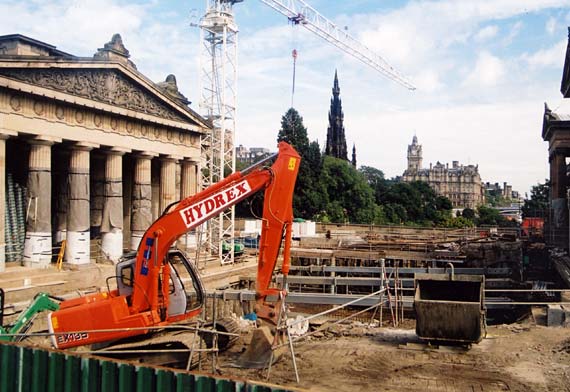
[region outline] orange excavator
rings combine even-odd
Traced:
[[[192,196],[167,206],[163,214],[146,230],[136,253],[126,256],[116,266],[117,289],[87,295],[82,297],[61,302],[59,309],[48,314],[48,324],[53,346],[62,349],[121,340],[147,334],[159,327],[165,327],[197,316],[203,311],[205,293],[196,268],[181,251],[170,249],[178,238],[228,208],[265,188],[262,227],[259,246],[255,308],[257,317],[275,324],[281,307],[281,303],[268,301],[268,297],[283,298],[284,290],[271,286],[272,275],[276,266],[281,245],[284,237],[284,247],[281,271],[285,277],[289,271],[289,259],[291,242],[292,208],[293,193],[301,156],[288,144],[280,141],[277,154],[241,172],[235,172],[219,182]],[[271,159],[276,159],[270,167],[264,165]]]

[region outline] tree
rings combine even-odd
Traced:
[[[361,174],[351,165],[347,161],[329,156],[324,156],[321,177],[321,183],[323,184],[326,194],[326,204],[324,210],[331,222],[335,222],[342,223],[346,222],[357,223],[379,223],[381,217],[382,211],[374,202],[374,193],[371,187],[367,183],[365,177]]]
[[[514,221],[507,220],[506,218],[499,213],[499,211],[494,208],[481,205],[478,208],[478,217],[476,220],[477,226],[488,225],[503,227],[508,227],[517,226],[518,224]]]
[[[374,191],[376,204],[380,204],[382,197],[386,192],[389,187],[390,181],[386,180],[382,171],[373,167],[365,166],[360,166],[359,172],[365,177],[368,184]]]
[[[307,130],[303,124],[303,119],[298,112],[294,108],[290,108],[282,117],[281,124],[281,128],[279,131],[277,141],[285,141],[290,144],[301,154],[305,152],[309,145],[309,140],[307,134]]]
[[[461,216],[472,221],[475,219],[475,212],[473,209],[469,208],[465,208],[462,212]]]
[[[522,212],[523,218],[530,217],[544,217],[549,205],[549,197],[550,183],[547,179],[543,184],[539,183],[531,188],[531,195],[530,199],[526,199],[522,208]]]
[[[301,163],[298,176],[296,182],[293,203],[294,216],[311,219],[324,208],[326,201],[324,197],[324,191],[320,179],[320,175],[322,164],[319,144],[315,141],[310,143],[307,134],[307,130],[303,124],[303,119],[294,108],[290,108],[282,117],[281,128],[278,133],[277,142],[285,141],[292,145],[301,156]]]
[[[429,226],[444,224],[446,219],[451,216],[452,203],[446,197],[438,196],[432,188],[425,182],[416,181],[409,183],[399,182],[391,184],[385,184],[386,188],[381,194],[376,194],[377,197],[376,202],[384,208],[384,215],[389,222],[398,224],[405,223],[410,223]]]
[[[460,217],[450,217],[446,219],[442,226],[448,228],[464,228],[473,227],[474,225],[473,221],[462,216],[458,216]]]

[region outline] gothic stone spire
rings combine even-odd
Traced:
[[[327,130],[327,137],[325,150],[325,154],[341,159],[348,160],[347,149],[345,134],[345,130],[343,124],[344,116],[340,96],[339,98],[340,92],[337,71],[335,70],[334,82],[332,92],[333,96],[331,100],[331,105],[329,113],[329,126]]]
[[[353,142],[352,155],[352,162],[351,162],[354,168],[358,167],[357,166],[356,153],[356,148],[354,143]]]

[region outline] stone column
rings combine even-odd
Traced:
[[[107,155],[105,169],[105,185],[103,210],[101,226],[102,240],[102,252],[114,263],[118,262],[123,252],[123,218],[122,165],[122,158],[125,151],[109,151]]]
[[[23,258],[23,264],[28,267],[47,268],[51,262],[52,239],[51,224],[51,147],[53,143],[49,141],[39,140],[32,140],[29,158],[29,168],[27,184],[28,193],[27,204],[26,237],[25,235]]]
[[[132,204],[131,225],[131,235],[130,250],[137,250],[144,233],[152,223],[152,209],[151,165],[152,155],[139,155],[136,159],[135,166]]]
[[[569,228],[568,209],[566,197],[567,182],[565,152],[556,150],[551,153],[549,161],[550,161],[551,199],[552,214],[550,222],[550,227],[553,236],[550,244],[562,248],[568,248],[568,232]]]
[[[97,154],[93,153],[90,158],[90,219],[90,235],[94,237],[98,237],[100,233],[102,220],[105,197],[105,155],[101,154]]]
[[[70,264],[81,265],[90,263],[90,194],[89,184],[90,154],[91,147],[84,145],[75,145],[71,151],[68,179],[69,189],[69,200],[67,218],[67,244],[65,254],[65,261]]]
[[[197,171],[198,167],[197,162],[188,159],[181,160],[181,172],[180,195],[180,199],[182,200],[197,193]],[[195,233],[189,233],[180,237],[178,244],[179,248],[186,249],[196,247],[196,238]]]
[[[5,174],[6,170],[6,164],[5,160],[6,156],[6,140],[8,136],[0,134],[0,272],[5,271],[5,249],[6,245],[5,241],[6,213],[6,191],[5,187],[6,181]]]
[[[160,189],[160,195],[159,214],[161,215],[164,211],[166,207],[177,200],[176,193],[176,159],[171,157],[166,157],[161,159],[161,166]]]
[[[68,184],[69,170],[69,151],[59,151],[56,157],[54,171],[55,189],[54,193],[55,209],[55,236],[54,241],[57,245],[67,238],[67,215],[69,200],[69,188]]]
[[[183,199],[196,193],[197,193],[198,177],[197,175],[198,163],[192,160],[186,159],[181,162],[181,199]]]

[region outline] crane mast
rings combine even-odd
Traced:
[[[235,171],[235,150],[234,145],[236,121],[237,95],[237,74],[238,28],[234,18],[233,6],[244,0],[206,0],[206,11],[199,24],[200,30],[201,54],[200,88],[201,92],[200,108],[204,116],[212,125],[211,131],[203,135],[201,140],[202,156],[201,185],[203,189],[223,179],[225,175]],[[284,15],[293,23],[301,25],[335,46],[376,70],[386,77],[411,90],[415,90],[414,85],[403,75],[396,70],[384,59],[322,15],[303,0],[259,0]],[[234,259],[234,246],[233,242],[235,213],[233,207],[208,222],[207,226],[200,229],[202,241],[212,254],[219,256],[222,264],[232,263]],[[230,246],[230,251],[224,255],[222,251],[222,244],[225,240]]]
[[[206,119],[210,121],[212,128],[210,132],[202,136],[201,145],[204,170],[201,171],[201,184],[204,189],[222,180],[226,174],[235,172],[235,151],[234,146],[237,98],[237,65],[238,29],[234,19],[232,5],[243,0],[206,0],[206,12],[199,22],[201,39],[201,93],[200,108]],[[202,240],[211,254],[219,257],[222,264],[232,263],[234,259],[234,208],[232,207],[200,228]],[[229,252],[223,254],[222,245],[225,237],[229,246]]]
[[[349,34],[322,15],[303,0],[259,0],[285,16],[295,24],[299,24],[340,49],[368,65],[388,78],[411,90],[415,90],[414,86],[405,76],[400,73],[378,54],[374,52]]]

